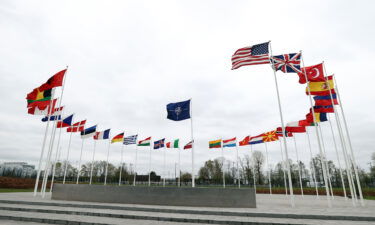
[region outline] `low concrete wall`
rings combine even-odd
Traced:
[[[216,188],[188,188],[166,187],[117,186],[105,185],[65,184],[54,184],[52,195],[53,200],[85,201],[90,202],[115,203],[135,204],[156,205],[183,206],[214,207],[241,208],[256,208],[256,199],[254,189]]]

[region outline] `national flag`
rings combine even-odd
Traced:
[[[57,73],[47,80],[47,82],[41,85],[39,88],[40,91],[43,91],[57,87],[62,86],[65,73],[68,70],[66,69],[63,70]]]
[[[47,116],[41,119],[42,122],[53,121],[57,121],[61,120],[61,115],[56,115],[58,116]]]
[[[96,132],[94,136],[93,135],[94,140],[100,140],[109,139],[110,131],[110,129],[105,130],[100,132]]]
[[[54,108],[52,114],[50,115],[56,115],[54,116],[58,115],[61,115],[64,108],[64,106],[62,106],[58,108]]]
[[[279,137],[283,137],[282,131],[282,127],[277,127],[276,130],[276,135]],[[285,129],[285,135],[286,133],[285,137],[293,137],[293,133],[289,132],[288,133]]]
[[[222,140],[221,139],[217,140],[209,141],[209,146],[210,150],[212,148],[221,148],[221,144]]]
[[[278,137],[276,133],[276,130],[268,132],[265,132],[263,135],[263,142],[268,142],[277,141],[278,139]]]
[[[151,137],[149,137],[145,139],[138,142],[138,146],[150,146],[151,144]]]
[[[74,114],[73,114],[69,116],[64,118],[63,120],[57,122],[57,128],[70,127],[72,125],[72,121]]]
[[[299,79],[299,83],[304,84],[306,83],[306,79],[305,74],[306,74],[308,81],[312,82],[321,81],[325,81],[323,67],[323,63],[307,67],[302,68],[300,73],[298,73]]]
[[[194,141],[193,140],[191,141],[184,146],[184,149],[191,149],[193,146]]]
[[[334,113],[334,107],[332,105],[328,105],[326,106],[314,106],[314,112],[325,113]]]
[[[270,63],[268,45],[269,47],[269,42],[264,43],[251,46],[238,49],[233,55],[232,58],[232,70],[237,69],[243,66],[252,65],[264,64],[268,64]]]
[[[132,136],[128,136],[124,138],[123,144],[126,145],[136,144],[137,139],[138,135],[130,135]]]
[[[67,132],[82,132],[84,129],[84,125],[85,127],[86,120],[85,120],[75,123],[71,126],[67,128]]]
[[[313,95],[317,95],[321,96],[330,95],[330,91],[331,89],[331,94],[335,94],[333,78],[333,76],[328,76],[327,78],[326,76],[326,81],[311,82],[307,85],[310,87],[310,94]],[[306,86],[306,92],[307,96],[309,94],[308,89]]]
[[[97,133],[96,132],[97,125],[84,129],[85,130],[81,131],[81,138],[88,138],[93,136]]]
[[[39,88],[36,88],[26,96],[27,102],[29,108],[29,104],[33,102],[40,101],[47,101],[52,99],[53,91],[53,89],[49,89],[44,91],[39,91]]]
[[[301,62],[301,53],[289,53],[291,54],[286,54],[275,56],[271,56],[271,58],[270,59],[273,65],[275,71],[280,70],[285,73],[297,73],[301,72],[300,64]]]
[[[168,113],[167,118],[174,121],[179,121],[187,119],[191,118],[190,117],[190,100],[188,100],[186,101],[178,102],[174,103],[170,103],[166,106],[167,112]]]
[[[251,136],[246,136],[243,140],[239,142],[239,146],[242,146],[249,145],[250,137]]]
[[[122,142],[123,142],[124,135],[124,131],[123,133],[121,133],[112,138],[111,143]]]
[[[337,99],[336,94],[332,94],[332,98],[331,99],[331,95],[314,96],[315,104],[317,106],[325,106],[332,105],[332,101],[334,105],[338,105],[338,103]]]
[[[28,114],[37,115],[47,115],[52,114],[53,110],[54,111],[57,99],[55,99],[50,101],[34,102],[29,104],[31,105],[28,109]]]
[[[307,127],[305,126],[315,126],[315,123],[314,122],[307,119],[303,120],[301,120],[299,121],[299,125]]]
[[[263,134],[256,136],[250,138],[249,144],[252,145],[262,143],[264,143],[263,138]]]
[[[236,142],[236,137],[233,138],[225,140],[222,140],[223,144],[224,149],[226,147],[236,147],[237,143]]]
[[[166,143],[166,147],[169,148],[179,148],[179,139],[176,139],[172,142],[170,142]]]
[[[327,117],[327,113],[314,112],[315,117],[315,121],[316,123],[321,122],[323,122],[328,121]],[[306,116],[306,120],[310,125],[310,126],[314,125],[314,120],[312,112],[309,112]]]
[[[153,148],[156,149],[163,148],[164,147],[165,139],[164,137],[163,139],[161,139],[157,141],[154,142],[154,144]]]
[[[298,122],[300,121],[294,121],[296,122],[291,122],[286,124],[285,130],[288,132],[297,133],[302,133],[306,132],[306,130],[305,126],[304,126],[300,123]]]

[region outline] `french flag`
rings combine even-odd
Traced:
[[[236,147],[236,137],[233,137],[235,138],[224,140],[223,141],[223,147]]]
[[[100,140],[109,139],[110,129],[108,129],[100,132],[96,132],[96,134],[92,137],[96,140]]]
[[[263,135],[259,135],[257,136],[251,137],[249,143],[251,145],[262,143],[264,143],[263,139]]]
[[[70,127],[72,123],[73,116],[74,114],[71,115],[65,118],[61,121],[58,121],[57,124],[57,128]]]

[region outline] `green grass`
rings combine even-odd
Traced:
[[[32,189],[22,189],[6,188],[0,188],[0,193],[4,193],[17,192],[31,192],[34,190]]]

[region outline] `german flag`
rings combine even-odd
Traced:
[[[122,142],[123,142],[124,137],[124,133],[125,132],[121,133],[112,138],[111,143]]]

